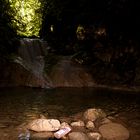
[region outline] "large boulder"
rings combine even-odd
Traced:
[[[38,132],[49,131],[55,131],[59,129],[61,125],[60,126],[60,121],[55,119],[37,119],[35,120],[34,120],[30,123],[28,125],[28,129]]]
[[[105,138],[107,140],[127,140],[129,137],[129,132],[123,125],[116,123],[108,123],[106,124],[105,124],[99,127],[99,131],[102,135],[104,139]]]

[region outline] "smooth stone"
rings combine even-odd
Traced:
[[[99,127],[99,131],[103,137],[104,138],[107,140],[127,140],[128,139],[130,135],[128,129],[127,131],[127,127],[126,129],[123,125],[116,123],[107,123],[109,124],[105,124]]]
[[[91,109],[86,110],[84,113],[84,118],[85,120],[94,121],[98,118],[105,118],[106,116],[106,114],[100,109],[91,108]]]
[[[82,132],[72,132],[68,134],[68,136],[69,140],[89,140],[88,136],[86,134]]]
[[[94,122],[90,121],[88,121],[86,125],[86,129],[87,128],[91,130],[95,128]]]
[[[84,127],[85,125],[85,123],[83,121],[79,120],[80,121],[73,122],[72,121],[71,126],[76,127]]]
[[[37,120],[33,120],[30,124],[29,122],[28,129],[38,132],[49,131],[55,131],[59,129],[60,127],[60,121],[56,119],[35,119]]]
[[[90,139],[91,140],[101,140],[102,138],[101,134],[97,132],[91,132],[87,134]]]

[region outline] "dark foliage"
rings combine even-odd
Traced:
[[[11,20],[12,18],[8,13],[9,10],[10,12],[9,8],[10,10],[9,4],[7,0],[1,0],[0,3],[0,56],[4,56],[14,51],[15,47],[14,49],[14,45],[13,43],[15,42],[14,39],[16,36],[16,34],[13,28],[12,29],[10,22],[11,24]]]
[[[46,6],[44,13],[44,17],[41,35],[45,39],[47,40],[50,45],[57,53],[66,54],[73,54],[73,60],[79,63],[90,67],[93,74],[99,81],[106,82],[107,80],[113,84],[112,80],[118,81],[121,83],[126,83],[130,84],[135,80],[136,74],[136,70],[139,65],[139,41],[140,23],[138,19],[139,15],[139,5],[137,1],[127,0],[120,0],[116,1],[110,0],[69,0],[65,1],[55,0],[48,0]],[[78,40],[76,34],[76,30],[78,25],[82,25],[85,29],[84,36],[84,40]],[[100,28],[105,28],[107,34],[96,34]],[[54,26],[54,30],[52,33],[49,29],[52,24]]]
[[[140,29],[139,26],[138,15],[139,11],[138,2],[130,0],[120,0],[116,1],[110,0],[98,0],[94,1],[90,0],[69,0],[65,1],[55,0],[48,0],[44,9],[43,24],[41,33],[40,33],[42,38],[43,37],[47,39],[53,46],[57,46],[59,49],[62,49],[66,44],[72,42],[76,37],[75,32],[78,25],[81,24],[85,26],[93,25],[97,28],[101,26],[106,26],[107,29],[109,34],[110,39],[114,40],[114,41],[120,38],[120,34],[124,38],[130,38],[138,39],[139,37],[139,33]],[[50,32],[50,26],[54,24],[54,33]],[[64,46],[60,48],[58,46]]]
[[[43,7],[43,21],[42,28],[40,32],[40,37],[48,41],[48,43],[51,47],[50,51],[61,54],[66,55],[73,55],[73,60],[87,67],[90,66],[91,72],[98,80],[103,82],[106,78],[109,82],[115,79],[123,83],[130,83],[135,80],[137,68],[140,67],[139,60],[139,35],[140,31],[139,12],[139,6],[138,1],[128,0],[116,0],[118,1],[110,0],[63,0],[65,1],[57,0],[41,0]],[[4,56],[10,53],[15,51],[15,40],[16,34],[14,30],[11,26],[12,15],[7,12],[12,12],[9,6],[8,0],[1,0],[0,3],[0,56]],[[85,37],[82,39],[78,39],[76,32],[77,28],[80,24],[84,29],[83,36]],[[100,29],[105,29],[105,33],[98,34]],[[54,64],[57,61],[54,59],[50,59],[50,61],[54,60]],[[53,31],[51,31],[51,27],[53,27]]]

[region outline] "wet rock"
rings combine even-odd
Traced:
[[[49,86],[47,78],[43,77],[46,75],[42,76],[44,75],[39,75],[35,74],[29,69],[25,67],[21,63],[15,62],[6,62],[8,63],[1,64],[0,67],[0,74],[1,72],[0,79],[1,79],[0,83],[0,87],[15,87],[22,86],[31,87],[35,87],[48,88]]]
[[[68,127],[70,127],[70,125],[66,122],[62,122],[64,123],[61,123],[60,129]]]
[[[101,140],[102,138],[101,134],[96,132],[91,132],[87,134],[90,139],[91,140]]]
[[[82,132],[71,132],[73,133],[69,133],[68,136],[69,140],[89,140],[88,136],[84,133]]]
[[[48,75],[50,78],[53,86],[56,87],[92,87],[96,85],[93,79],[91,74],[87,72],[83,66],[81,65],[77,65],[79,64],[75,65],[75,64],[71,59],[70,57],[61,57],[59,61],[54,65],[51,71]]]
[[[23,38],[19,40],[19,45],[16,51],[16,54],[13,55],[8,57],[10,61],[0,62],[0,74],[1,72],[0,80],[1,78],[0,85],[2,87],[13,87],[24,86],[31,87],[48,88],[52,85],[50,83],[49,85],[49,80],[47,76],[48,75],[44,73],[45,62],[44,58],[47,54],[46,48],[48,47],[46,42],[40,39],[35,39]]]
[[[83,121],[80,120],[76,122],[72,122],[71,125],[71,126],[76,127],[84,127],[85,125]]]
[[[106,117],[106,114],[100,109],[90,108],[92,109],[88,109],[88,110],[84,112],[84,118],[85,120],[94,121],[98,118],[102,118]]]
[[[87,128],[91,130],[95,128],[95,126],[93,122],[92,121],[88,121],[86,125],[86,129]]]
[[[106,118],[105,118],[101,120],[101,124],[113,123],[112,122],[110,119]]]
[[[125,127],[120,124],[116,123],[107,123],[109,124],[105,124],[99,127],[99,131],[103,137],[104,138],[107,140],[127,140],[129,137],[129,132]]]
[[[109,119],[111,121],[115,121],[117,119],[115,117],[109,116],[106,118]]]
[[[54,137],[52,132],[39,132],[41,133],[36,133],[32,134],[31,139],[32,139],[35,140],[33,139],[37,140],[42,139],[46,139],[52,137],[53,138]]]
[[[37,120],[33,120],[30,124],[29,122],[28,129],[38,132],[47,131],[55,131],[59,129],[60,128],[60,124],[59,120],[53,119],[35,119]]]

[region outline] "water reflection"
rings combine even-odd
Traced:
[[[12,88],[8,89],[1,89],[0,92],[0,134],[2,133],[6,135],[13,135],[13,130],[17,128],[20,125],[27,122],[39,117],[40,113],[51,118],[56,118],[69,116],[79,112],[83,111],[88,108],[94,107],[103,109],[107,114],[112,116],[115,115],[120,115],[120,118],[124,118],[125,122],[129,121],[128,125],[129,125],[130,129],[136,129],[135,134],[139,139],[140,137],[140,123],[140,94],[138,93],[120,91],[116,91],[101,89],[94,89],[90,88],[86,89],[85,88],[77,89],[72,88],[58,89],[42,90],[38,89],[16,88]],[[135,139],[136,140],[136,136]]]

